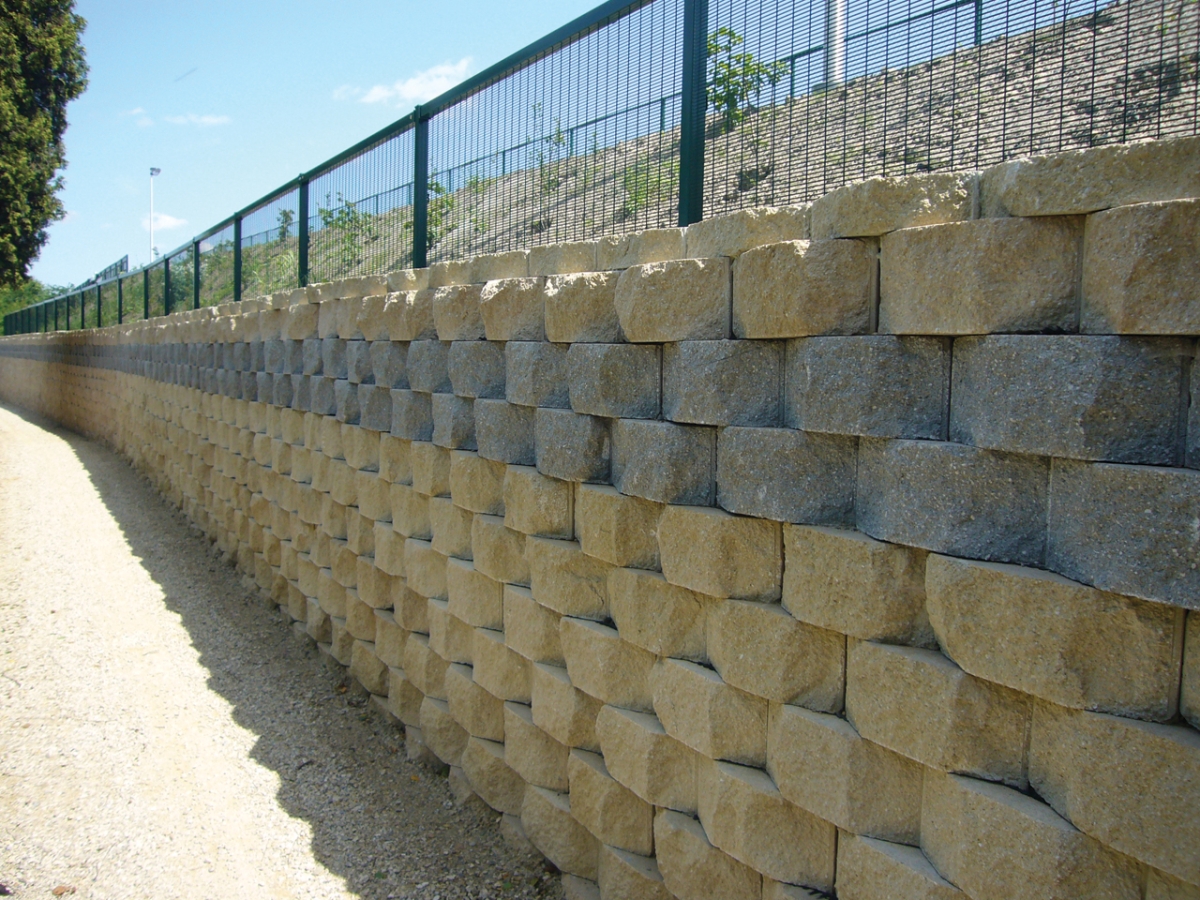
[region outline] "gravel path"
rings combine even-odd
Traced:
[[[495,813],[475,805],[455,806],[445,779],[406,760],[402,733],[376,713],[341,671],[335,671],[278,616],[249,594],[235,571],[214,556],[207,541],[118,456],[98,445],[10,408],[0,407],[0,813],[0,896],[51,897],[53,892],[83,898],[453,898],[562,897],[557,876],[502,842]]]

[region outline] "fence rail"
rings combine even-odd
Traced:
[[[1200,5],[1193,0],[635,0],[611,0],[273,191],[146,267],[114,275],[4,317],[4,333],[86,328],[232,301],[307,284],[537,245],[675,225],[750,206],[805,203],[842,184],[865,177],[983,166],[1023,155],[1197,133],[1200,108]]]

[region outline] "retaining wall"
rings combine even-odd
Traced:
[[[121,327],[0,341],[0,396],[109,443],[142,469],[406,729],[410,754],[432,754],[560,868],[570,897],[793,898],[820,891],[843,898],[1200,898],[1200,421],[1196,335],[1200,334],[1200,199],[1200,146],[1195,138],[1019,161],[983,172],[870,181],[838,190],[804,209],[753,210],[692,226],[345,281]]]

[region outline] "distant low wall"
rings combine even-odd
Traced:
[[[864,181],[801,208],[750,210],[696,225],[339,282],[121,327],[0,340],[0,396],[110,444],[147,474],[406,729],[409,754],[434,756],[561,869],[569,897],[771,899],[833,894],[841,898],[1095,898],[1162,900],[1200,897],[1200,383],[1200,139],[1184,139],[1018,161],[983,172]]]

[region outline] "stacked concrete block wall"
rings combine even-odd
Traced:
[[[805,209],[753,210],[691,226],[346,281],[107,330],[5,339],[0,350],[0,395],[113,445],[132,460],[405,729],[409,753],[443,762],[460,791],[475,793],[561,870],[569,897],[767,900],[794,898],[1200,898],[1200,366],[1200,140],[1179,140],[1018,161],[988,171],[873,180],[839,189]]]

